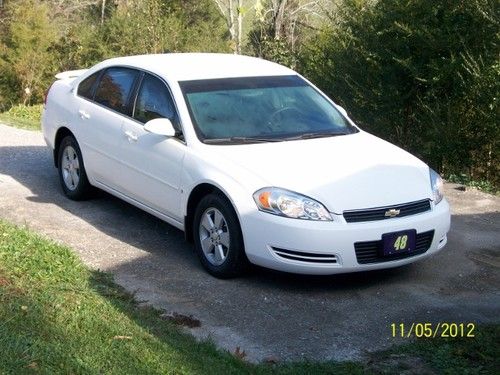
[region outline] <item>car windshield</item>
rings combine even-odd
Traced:
[[[299,76],[251,77],[184,81],[180,83],[196,132],[200,140],[206,143],[244,143],[267,142],[335,136],[354,133],[358,131],[326,98]]]

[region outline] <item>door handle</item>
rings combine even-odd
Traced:
[[[90,118],[90,114],[83,110],[79,110],[78,112],[82,120],[83,119],[88,119]]]
[[[130,142],[131,141],[136,142],[138,140],[138,136],[134,133],[131,131],[125,131],[124,133]]]

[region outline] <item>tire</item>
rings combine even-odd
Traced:
[[[223,196],[216,194],[210,194],[201,199],[195,211],[193,226],[193,235],[196,252],[204,268],[213,276],[224,279],[240,276],[247,270],[248,261],[245,253],[243,239],[239,222],[236,214],[230,202]]]
[[[82,200],[88,198],[91,188],[85,170],[80,148],[76,140],[73,136],[67,136],[61,141],[58,152],[58,171],[61,185],[65,195],[72,200]]]

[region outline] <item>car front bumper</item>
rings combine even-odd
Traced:
[[[401,266],[424,258],[436,253],[445,246],[450,225],[450,212],[448,202],[444,199],[437,205],[432,205],[431,211],[410,216],[369,222],[347,223],[341,215],[334,215],[334,221],[324,222],[301,220],[282,217],[255,210],[240,216],[247,257],[254,264],[268,268],[293,273],[324,275],[372,270]],[[380,261],[364,264],[358,262],[355,249],[355,243],[380,241],[383,234],[414,229],[419,235],[434,230],[432,240],[421,253],[395,260],[380,259]]]

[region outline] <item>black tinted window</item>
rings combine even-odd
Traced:
[[[79,84],[77,93],[78,95],[86,98],[91,99],[93,98],[94,85],[97,79],[101,73],[101,71],[100,71],[91,75],[85,79]]]
[[[127,114],[127,107],[128,101],[133,85],[138,73],[135,70],[126,68],[110,68],[103,75],[98,85],[95,96],[95,101],[121,113]]]
[[[174,116],[174,106],[168,90],[165,84],[159,79],[153,76],[146,74],[142,82],[137,98],[135,108],[134,118],[144,123],[155,118],[167,118],[173,120]]]

